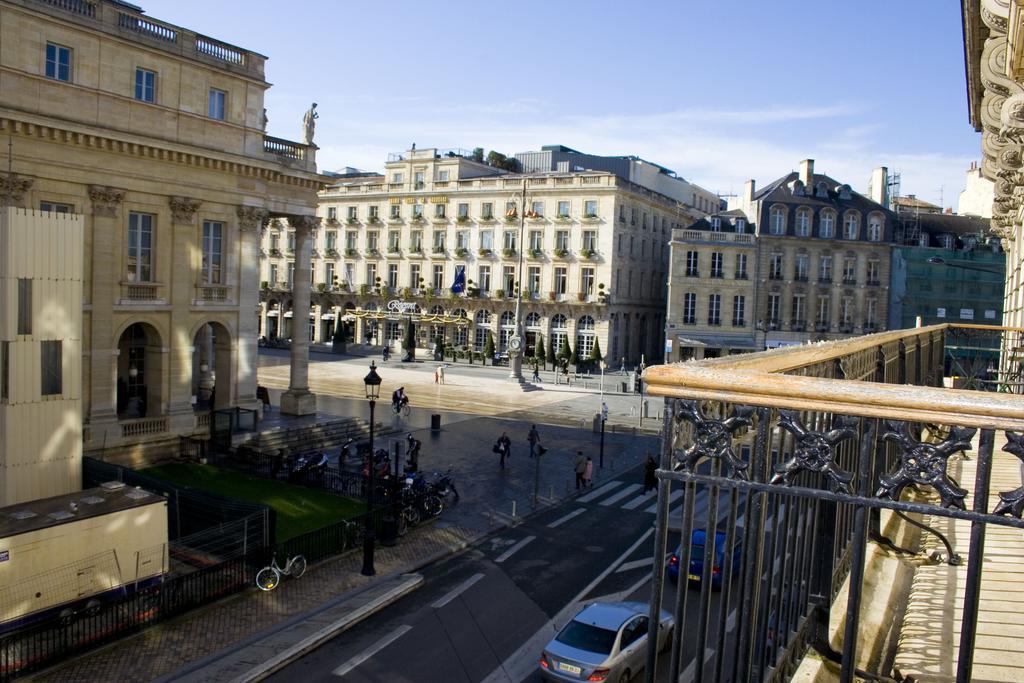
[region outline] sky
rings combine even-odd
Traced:
[[[623,2],[555,0],[412,2],[232,0],[135,0],[149,15],[268,56],[268,134],[301,141],[301,115],[315,100],[320,114],[315,135],[321,172],[348,166],[382,172],[388,154],[419,147],[495,149],[508,155],[555,143],[593,154],[635,155],[668,168],[715,193],[739,193],[748,177],[762,186],[798,167],[800,159],[815,158],[815,168],[865,193],[872,167],[885,166],[901,174],[901,193],[955,208],[970,162],[980,158],[980,136],[968,124],[960,4],[951,0],[873,0],[813,2],[786,0],[691,0]]]

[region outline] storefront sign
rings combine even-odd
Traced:
[[[387,305],[387,310],[392,313],[400,313],[398,314],[412,313],[416,313],[417,304],[413,302],[407,302],[400,300],[390,300]]]

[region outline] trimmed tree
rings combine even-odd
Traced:
[[[576,347],[571,349],[570,358],[570,363],[577,367],[577,371],[581,361],[578,351],[579,349],[578,343],[577,343]],[[567,345],[569,343],[567,338]]]
[[[435,342],[435,359],[444,361],[445,345],[444,335],[437,335]]]
[[[560,367],[568,364],[571,357],[571,352],[567,338],[564,343],[560,347],[555,357],[556,365]]]
[[[598,368],[600,363],[603,359],[603,358],[599,344],[599,340],[595,338],[593,347],[586,360],[591,364],[592,368]]]
[[[535,350],[535,360],[539,367],[544,368],[546,363],[546,354],[542,335],[538,334],[537,337],[537,342]]]
[[[491,358],[493,363],[495,348],[494,340],[492,332],[488,329],[486,336],[483,352],[484,356],[482,361],[486,366],[486,359]]]

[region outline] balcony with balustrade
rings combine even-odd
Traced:
[[[647,671],[667,656],[668,680],[730,681],[835,680],[906,680],[899,675],[913,672],[916,680],[1019,680],[1013,658],[991,657],[1016,635],[1004,603],[1021,594],[1004,582],[1024,549],[1024,486],[1020,486],[1020,467],[1024,457],[1024,358],[1014,350],[1024,347],[1024,329],[967,325],[937,325],[749,354],[650,367],[642,375],[647,394],[665,400],[655,536],[651,554],[657,567],[669,551],[669,525],[685,539],[700,530],[706,544],[683,543],[678,566],[690,568],[690,590],[680,590],[671,607],[678,627],[664,655],[647,648]],[[654,571],[650,613],[663,606],[664,572]],[[732,609],[708,609],[712,604],[731,604]],[[725,567],[713,558],[732,558]]]

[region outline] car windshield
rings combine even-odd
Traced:
[[[611,652],[616,638],[616,631],[601,628],[573,620],[556,637],[556,641],[574,648],[601,654],[607,654]]]

